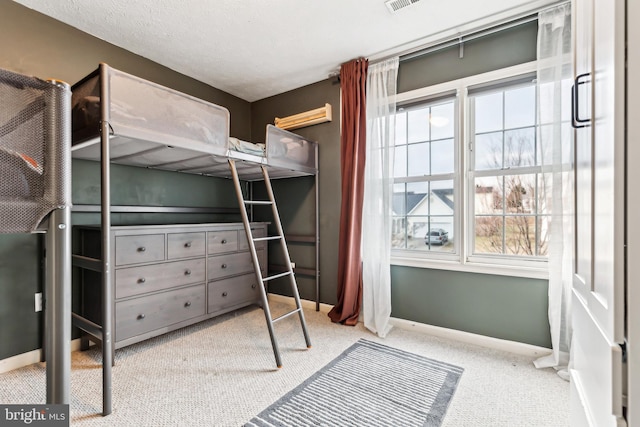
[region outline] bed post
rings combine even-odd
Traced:
[[[101,62],[100,66],[101,118],[100,128],[101,152],[101,222],[102,244],[102,358],[103,380],[103,416],[109,415],[112,411],[112,368],[114,357],[114,342],[112,338],[113,322],[113,290],[111,272],[111,241],[110,237],[111,227],[110,211],[111,207],[110,191],[110,127],[109,122],[110,118],[109,111],[110,100],[109,77],[109,68],[107,64]]]
[[[52,404],[70,404],[70,381],[71,359],[70,349],[71,333],[71,246],[70,223],[70,206],[59,206],[49,214],[46,237],[45,288],[45,327],[44,348],[46,364],[46,402]],[[52,106],[45,110],[46,148],[47,159],[51,163],[46,167],[53,177],[62,177],[56,187],[65,195],[71,195],[70,169],[71,161],[70,88],[68,84],[51,80],[51,95],[47,97]]]

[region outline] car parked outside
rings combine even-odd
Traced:
[[[448,242],[448,233],[445,229],[437,228],[429,231],[425,237],[425,244],[429,245],[430,244],[436,244],[443,245]]]

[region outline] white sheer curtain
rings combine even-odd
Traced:
[[[551,219],[548,232],[549,238],[548,248],[549,268],[549,320],[553,353],[534,361],[537,368],[554,367],[560,376],[568,380],[568,367],[571,342],[571,303],[573,240],[573,191],[572,184],[573,176],[572,165],[573,145],[572,130],[569,122],[570,112],[571,56],[571,5],[567,3],[539,12],[537,85],[539,101],[538,119],[540,124],[538,138],[540,143],[544,174],[543,174],[544,189],[551,185],[551,195],[542,195],[551,206]]]
[[[389,321],[391,310],[390,264],[394,150],[395,138],[396,87],[399,58],[395,58],[369,65],[366,88],[367,144],[367,154],[365,168],[365,184],[362,221],[363,298],[363,318],[365,327],[384,338],[390,329]]]

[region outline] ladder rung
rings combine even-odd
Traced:
[[[301,311],[301,308],[298,308],[290,312],[284,314],[272,320],[273,324],[274,323],[287,317],[293,314],[297,313]]]
[[[245,205],[246,204],[259,205],[270,205],[274,203],[270,201],[256,201],[244,200]]]
[[[292,271],[289,271],[281,273],[271,276],[267,277],[262,279],[263,281],[264,282],[272,280],[289,275],[293,274],[293,272]]]
[[[259,241],[276,240],[282,239],[282,236],[267,236],[269,237],[265,237],[253,238],[253,240],[257,242]]]

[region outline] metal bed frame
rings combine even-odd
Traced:
[[[101,219],[102,260],[73,255],[73,265],[102,273],[102,325],[98,325],[73,312],[73,324],[102,343],[103,395],[103,416],[112,413],[112,386],[111,377],[114,348],[114,307],[109,302],[113,301],[113,279],[110,275],[111,255],[111,213],[116,211],[157,212],[156,208],[113,206],[111,202],[110,176],[112,163],[136,166],[218,177],[231,178],[232,174],[229,168],[229,159],[234,160],[239,178],[250,183],[263,180],[262,168],[267,168],[273,178],[315,176],[315,199],[316,205],[315,236],[293,238],[299,242],[314,242],[316,246],[315,277],[316,310],[319,310],[319,279],[318,148],[317,144],[298,135],[267,125],[267,135],[282,135],[282,139],[291,140],[303,146],[312,156],[306,164],[295,164],[275,151],[270,153],[268,141],[266,157],[232,151],[227,148],[229,125],[228,111],[223,108],[138,78],[114,69],[103,63],[98,69],[72,87],[75,96],[76,91],[100,96],[100,120],[93,132],[79,132],[71,148],[73,157],[101,162],[101,206],[83,206],[73,211],[93,212],[100,211]],[[226,114],[223,132],[224,146],[218,146],[197,141],[190,141],[177,134],[160,134],[152,129],[140,129],[123,119],[111,108],[112,84],[114,79],[132,80],[140,91],[162,90],[179,102],[192,102],[206,105],[202,108],[211,108],[214,114]],[[162,207],[161,212],[202,212],[202,208]],[[87,91],[86,85],[95,86]],[[310,274],[308,269],[301,274]]]

